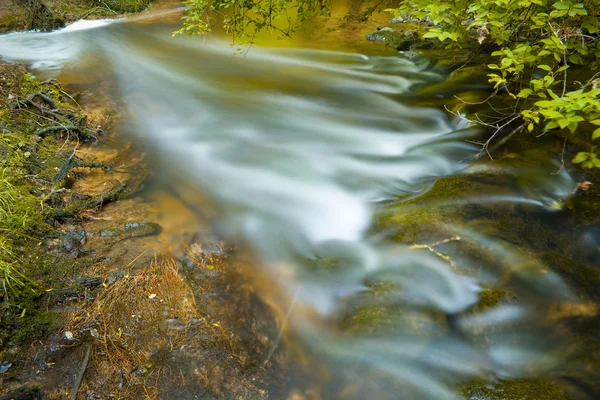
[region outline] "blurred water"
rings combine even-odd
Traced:
[[[307,347],[351,381],[359,379],[381,398],[454,399],[452,385],[464,378],[484,376],[518,376],[533,365],[552,365],[552,358],[536,330],[507,334],[501,326],[532,323],[538,302],[569,298],[569,291],[552,271],[534,280],[520,266],[529,263],[504,238],[491,237],[459,221],[439,232],[479,248],[493,249],[492,261],[461,256],[459,269],[432,251],[417,251],[409,245],[392,244],[388,238],[403,227],[402,223],[388,232],[375,228],[374,216],[382,202],[399,204],[426,192],[438,177],[495,172],[525,178],[516,190],[506,185],[493,192],[469,192],[443,199],[425,200],[401,211],[406,214],[470,204],[525,205],[545,213],[572,193],[575,183],[566,170],[554,176],[546,173],[557,166],[537,164],[529,169],[483,163],[470,166],[475,146],[465,142],[478,132],[462,128],[439,109],[413,106],[397,99],[417,96],[414,86],[435,83],[445,78],[398,54],[367,54],[299,48],[252,48],[244,54],[235,54],[228,44],[216,38],[172,38],[170,26],[100,21],[78,23],[58,32],[13,34],[0,37],[0,52],[6,59],[24,62],[44,75],[70,67],[116,81],[120,101],[126,106],[125,121],[131,134],[155,155],[157,177],[208,218],[222,236],[247,246],[261,259],[265,275],[286,294],[299,312],[291,312],[290,327]],[[534,302],[498,306],[478,313],[464,313],[478,303],[482,287],[498,281],[494,268],[506,268],[521,277]],[[377,335],[340,333],[339,321],[349,310],[349,302],[360,304],[400,308],[400,313],[390,313],[394,328]],[[372,282],[382,282],[394,288],[377,297],[367,295]],[[471,334],[489,329],[493,330],[482,342]],[[314,267],[322,260],[335,260],[334,268]],[[472,274],[473,270],[490,272]]]

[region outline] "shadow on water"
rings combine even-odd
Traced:
[[[597,291],[598,235],[598,220],[582,221],[573,216],[584,200],[572,200],[577,190],[576,179],[565,169],[550,156],[553,144],[544,138],[540,151],[512,151],[510,145],[497,160],[474,159],[477,148],[466,141],[481,135],[440,111],[443,103],[415,90],[445,81],[446,77],[423,61],[365,45],[351,52],[310,49],[310,43],[289,48],[254,47],[241,56],[219,38],[171,38],[171,27],[160,24],[98,21],[92,26],[85,22],[52,34],[25,33],[0,37],[0,49],[6,59],[25,62],[42,74],[62,73],[67,79],[102,82],[125,111],[120,122],[137,144],[150,153],[156,177],[147,191],[169,191],[203,217],[216,233],[260,261],[244,273],[264,300],[278,310],[288,343],[298,343],[309,360],[325,372],[317,390],[323,398],[496,399],[509,392],[512,398],[560,399],[567,387],[578,386],[581,398],[594,396],[598,359],[583,353],[599,347],[588,338],[597,321]],[[529,398],[516,391],[522,380],[506,388],[477,382],[522,377],[534,380],[523,387]],[[595,188],[584,196],[597,197]],[[431,107],[415,106],[426,101]]]

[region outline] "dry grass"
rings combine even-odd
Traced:
[[[171,260],[153,262],[148,267],[130,275],[126,275],[120,280],[100,291],[94,301],[84,306],[82,311],[74,316],[70,326],[73,331],[89,331],[94,340],[94,348],[91,365],[94,371],[83,383],[80,392],[103,389],[115,393],[116,398],[128,399],[139,395],[142,389],[146,398],[157,398],[157,390],[152,381],[158,381],[161,371],[155,371],[152,377],[148,373],[152,367],[151,358],[158,350],[165,349],[170,350],[184,343],[185,334],[193,318],[197,318],[198,314],[191,290],[179,274],[176,263]],[[114,390],[120,384],[118,392]]]

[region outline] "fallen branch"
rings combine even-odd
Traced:
[[[75,384],[73,386],[69,399],[72,400],[76,400],[77,394],[82,381],[84,375],[88,365],[91,351],[91,345],[89,344],[86,349],[85,355],[82,364],[81,368],[76,378]]]

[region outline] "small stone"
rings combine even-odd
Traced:
[[[107,285],[111,285],[123,278],[126,274],[126,272],[122,270],[115,270],[110,273],[109,274],[105,281],[106,286]]]
[[[8,362],[9,361],[5,361],[1,363],[0,364],[0,374],[3,373],[7,372],[12,366],[12,363]]]

